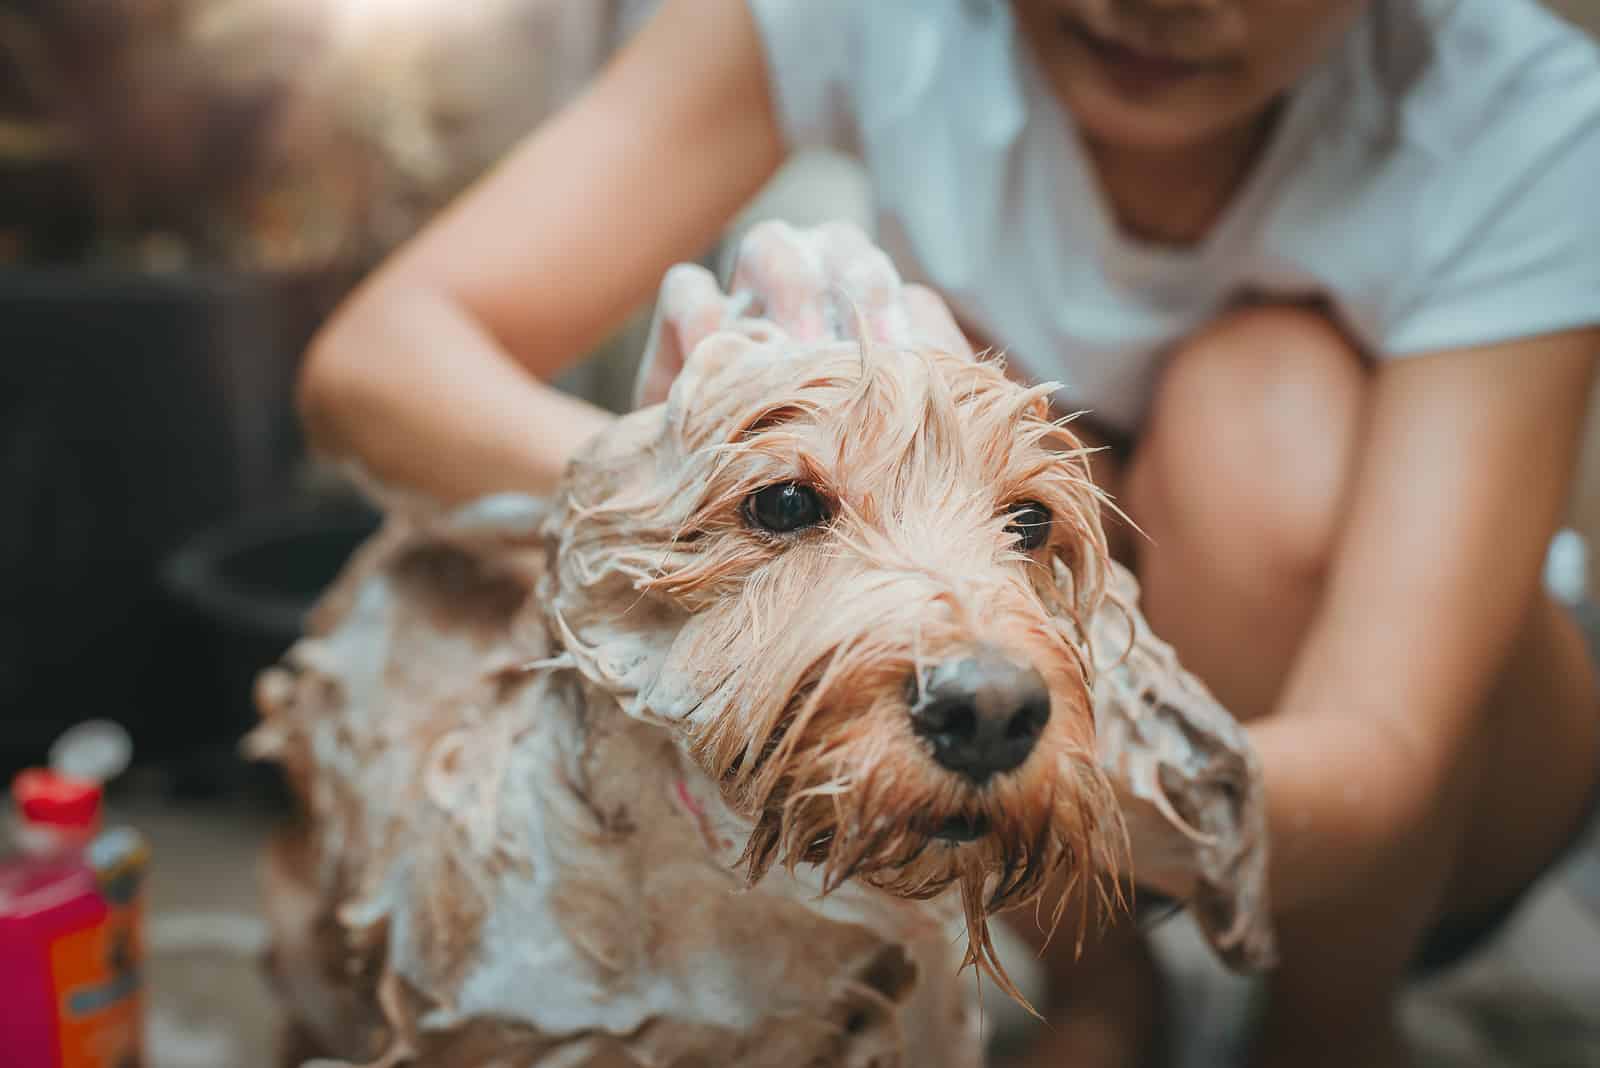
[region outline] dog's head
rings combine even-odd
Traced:
[[[1115,872],[1119,825],[1114,799],[1095,763],[1083,626],[1101,594],[1106,549],[1085,453],[1063,422],[1050,419],[1047,386],[1024,389],[993,363],[930,348],[859,341],[800,342],[761,319],[713,334],[694,347],[665,404],[636,412],[573,466],[557,522],[553,616],[570,650],[633,714],[667,724],[734,811],[753,825],[742,860],[755,879],[775,863],[819,865],[827,888],[853,878],[894,894],[921,899],[959,883],[979,962],[988,964],[984,916],[1033,897],[1052,876]]]

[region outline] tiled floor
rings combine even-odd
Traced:
[[[258,961],[266,939],[258,902],[257,860],[273,819],[267,811],[242,804],[179,805],[150,796],[120,803],[114,810],[115,817],[141,830],[150,840],[152,849],[147,922],[148,1028],[149,1068],[276,1068],[280,1016]]]

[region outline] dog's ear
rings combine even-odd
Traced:
[[[1139,589],[1133,575],[1116,562],[1109,562],[1107,593],[1088,630],[1095,670],[1094,699],[1098,760],[1117,791],[1129,834],[1132,871],[1126,873],[1137,885],[1187,903],[1219,956],[1237,970],[1268,968],[1276,958],[1268,904],[1266,804],[1261,771],[1246,732],[1197,679],[1179,664],[1172,648],[1153,634],[1138,608]]]

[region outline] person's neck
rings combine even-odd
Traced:
[[[1277,123],[1281,107],[1273,105],[1248,122],[1231,127],[1206,140],[1176,149],[1147,149],[1114,145],[1095,140],[1086,141],[1088,153],[1121,232],[1135,239],[1157,245],[1186,246],[1202,241],[1217,223],[1250,174]]]

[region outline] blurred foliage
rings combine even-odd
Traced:
[[[246,271],[296,271],[370,263],[406,236],[593,75],[637,13],[638,4],[606,0],[0,0],[0,263],[96,263],[152,269],[207,267]]]

